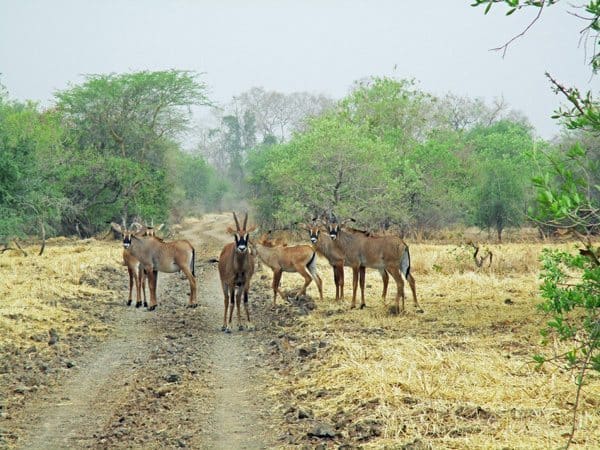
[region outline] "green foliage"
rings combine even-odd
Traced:
[[[152,72],[144,71],[136,73],[88,75],[84,83],[56,94],[58,108],[77,148],[93,148],[100,154],[107,156],[117,156],[147,162],[157,167],[163,165],[164,149],[164,140],[174,138],[187,127],[191,114],[188,108],[193,105],[207,105],[206,85],[198,80],[198,75],[193,72],[174,70]]]
[[[9,101],[6,97],[0,97],[0,240],[37,231],[41,226],[56,224],[68,203],[56,182],[61,154],[61,146],[62,132],[54,115],[39,113],[35,104]]]
[[[183,208],[187,214],[198,213],[208,210],[220,209],[223,196],[229,189],[228,183],[216,173],[215,169],[209,165],[201,156],[178,151],[173,153],[172,159],[169,163],[169,180],[175,186],[170,203],[177,208]]]
[[[74,151],[70,154],[69,165],[63,174],[64,190],[72,205],[68,215],[64,216],[62,225],[65,233],[72,234],[90,235],[106,227],[106,222],[136,216],[148,220],[153,218],[161,222],[167,218],[169,205],[166,196],[169,190],[164,170],[159,170],[127,158],[116,156],[103,157],[92,149]]]
[[[68,151],[71,156],[70,167],[64,178],[65,191],[73,206],[71,213],[63,219],[65,232],[94,233],[108,221],[140,217],[146,220],[165,221],[172,206],[183,198],[188,201],[199,198],[198,188],[208,176],[203,161],[186,161],[175,139],[189,125],[191,105],[207,104],[206,87],[193,72],[171,70],[167,71],[101,75],[89,75],[84,83],[57,94],[57,108],[69,133]],[[199,169],[198,183],[194,184],[191,173]],[[168,165],[169,154],[175,154],[174,164]]]
[[[414,80],[397,80],[386,77],[375,77],[358,82],[350,95],[341,101],[339,106],[341,119],[358,128],[364,129],[367,134],[384,142],[402,152],[407,151],[410,146],[418,141],[428,130],[426,125],[432,102],[432,97],[416,89]]]
[[[460,151],[464,146],[464,138],[459,132],[437,131],[430,134],[426,141],[415,146],[406,156],[409,165],[413,168],[416,175],[415,183],[411,183],[412,191],[409,195],[409,201],[408,205],[412,224],[420,230],[432,230],[455,223],[466,223],[469,219],[469,211],[471,207],[472,194],[473,166],[470,161],[468,155]]]
[[[189,210],[194,202],[209,207],[216,206],[228,188],[200,158],[193,158],[183,154],[175,139],[188,125],[191,105],[208,103],[205,86],[194,73],[173,70],[169,71],[87,76],[84,83],[57,94],[57,107],[41,113],[35,104],[9,101],[5,94],[0,95],[0,239],[29,234],[42,228],[51,233],[90,235],[106,228],[106,221],[136,218],[149,221],[166,221],[172,208],[183,200],[185,210]]]
[[[441,115],[436,109],[439,104],[433,97],[415,89],[414,81],[374,78],[357,84],[355,90],[339,103],[336,109],[311,120],[304,132],[295,134],[288,143],[260,146],[251,152],[246,168],[249,174],[250,193],[261,220],[273,225],[286,225],[295,221],[307,220],[324,211],[334,210],[339,217],[354,217],[360,225],[373,228],[395,224],[403,228],[425,232],[472,219],[476,213],[484,226],[500,226],[500,231],[508,224],[517,225],[521,223],[528,198],[525,182],[530,175],[527,154],[532,151],[533,141],[529,126],[505,120],[485,126],[480,125],[468,130],[448,130],[447,125],[436,129],[427,118]],[[509,184],[498,187],[498,180]]]
[[[534,143],[529,127],[509,121],[504,120],[487,127],[477,127],[470,131],[466,138],[468,145],[476,155],[476,163],[479,167],[478,173],[475,177],[476,183],[473,190],[473,218],[476,225],[490,229],[494,227],[500,242],[505,226],[518,226],[523,223],[527,209],[529,181],[533,175],[530,160]]]
[[[400,223],[404,218],[402,208],[387,208],[399,201],[403,181],[400,176],[404,168],[395,151],[383,142],[374,140],[361,129],[353,126],[333,113],[314,120],[306,133],[297,136],[289,143],[262,148],[251,154],[249,166],[254,171],[249,181],[255,193],[264,196],[257,205],[260,216],[264,218],[271,212],[277,224],[286,224],[314,217],[315,213],[332,209],[341,216],[351,217],[367,222],[387,216]]]
[[[547,171],[533,180],[538,192],[536,218],[541,224],[570,230],[580,238],[585,247],[575,255],[565,252],[545,250],[541,256],[543,266],[541,291],[544,302],[538,307],[550,316],[547,326],[541,330],[544,344],[553,338],[564,342],[568,350],[552,356],[534,355],[534,361],[541,365],[550,361],[576,371],[575,382],[577,387],[572,426],[566,447],[572,443],[577,424],[576,417],[582,388],[587,380],[588,371],[600,371],[600,249],[592,247],[591,235],[600,231],[600,188],[598,181],[600,169],[597,147],[575,143],[565,154],[557,153],[548,155],[549,166]],[[590,92],[582,96],[578,89],[564,87],[546,73],[556,92],[563,95],[571,106],[566,109],[559,109],[554,118],[562,119],[568,129],[580,131],[580,137],[589,134],[597,138],[600,131],[600,105],[594,101]],[[600,67],[600,58],[598,34],[600,30],[600,1],[591,0],[586,3],[585,12],[589,15],[585,17],[578,12],[574,15],[588,22],[582,33],[594,32],[594,51],[589,61],[595,73]],[[543,8],[558,3],[558,0],[475,0],[474,6],[486,4],[486,14],[494,3],[506,3],[510,8],[507,15],[525,7],[532,7],[540,9],[534,21],[539,18]]]

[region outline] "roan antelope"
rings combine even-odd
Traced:
[[[188,306],[193,308],[197,306],[196,299],[197,284],[195,278],[194,264],[195,260],[195,249],[188,240],[180,240],[169,242],[165,242],[154,236],[141,236],[124,229],[123,234],[123,246],[135,258],[139,261],[141,268],[145,271],[149,281],[150,298],[149,311],[155,310],[157,306],[156,292],[158,272],[172,273],[180,271],[184,272],[190,284],[190,294]]]
[[[346,261],[344,253],[340,248],[333,240],[327,232],[321,233],[321,225],[319,220],[313,219],[312,224],[300,224],[300,227],[308,231],[310,240],[317,252],[326,258],[333,269],[334,281],[336,288],[336,294],[335,301],[343,300],[344,296],[343,290],[344,286],[344,266],[354,267],[350,263]],[[382,297],[385,302],[389,278],[388,273],[384,270],[380,270],[383,282],[383,290]],[[358,276],[358,271],[353,270],[354,291],[356,287]],[[352,230],[353,233],[363,233],[359,231]]]
[[[424,312],[417,301],[415,280],[410,271],[410,255],[408,247],[399,236],[369,236],[365,233],[348,231],[334,219],[330,219],[327,224],[328,234],[345,256],[345,263],[352,267],[354,274],[359,273],[361,293],[361,308],[365,307],[364,293],[365,277],[365,268],[372,268],[389,273],[394,278],[397,287],[396,300],[397,313],[404,312],[404,283],[403,276],[408,281],[413,295],[413,302],[417,312]],[[356,274],[353,278],[353,291],[352,308],[356,307]],[[402,308],[400,308],[400,297],[402,301]]]
[[[299,224],[300,228],[304,229],[308,231],[310,240],[314,247],[317,253],[321,254],[326,258],[333,269],[334,282],[336,289],[335,301],[343,299],[344,275],[344,257],[343,253],[333,242],[327,233],[321,234],[321,229],[315,218],[311,224]]]
[[[246,213],[242,227],[240,227],[237,216],[234,211],[233,215],[236,226],[236,230],[230,227],[226,228],[228,233],[234,235],[235,242],[227,244],[223,248],[219,258],[218,266],[224,297],[224,313],[222,330],[230,334],[234,306],[237,306],[238,330],[244,330],[241,323],[240,304],[243,296],[244,308],[246,313],[249,330],[251,327],[250,316],[248,306],[248,294],[251,278],[254,272],[255,262],[255,258],[250,249],[249,244],[249,234],[254,231],[255,227],[246,228],[247,224],[248,214]],[[229,309],[229,319],[227,322],[227,315]]]
[[[148,307],[145,289],[145,273],[139,262],[139,260],[132,255],[129,249],[123,249],[123,265],[127,267],[129,278],[129,290],[127,306],[132,305],[132,292],[134,285],[136,290],[136,308],[141,306]],[[164,224],[156,228],[148,226],[143,226],[135,222],[131,224],[129,231],[125,225],[121,226],[111,221],[111,229],[123,236],[127,233],[136,234],[140,236],[155,236],[155,232],[160,230]],[[143,304],[141,298],[143,293]]]
[[[273,271],[273,279],[272,286],[274,295],[273,302],[274,306],[276,303],[277,292],[282,298],[286,298],[279,288],[280,283],[283,272],[297,272],[303,277],[305,282],[297,296],[305,295],[307,288],[314,279],[319,291],[320,299],[323,300],[322,285],[322,281],[317,271],[316,264],[316,252],[310,245],[297,245],[293,246],[275,245],[273,241],[269,241],[264,234],[259,241],[253,245],[259,258]]]

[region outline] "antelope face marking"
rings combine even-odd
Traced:
[[[240,253],[244,253],[248,250],[249,234],[247,233],[242,234],[238,233],[235,234],[235,238],[236,250]]]
[[[332,240],[334,240],[338,237],[339,233],[339,224],[335,223],[328,225],[329,233]]]
[[[129,233],[125,233],[123,239],[123,245],[125,249],[128,249],[131,245],[131,234]]]
[[[316,244],[316,243],[318,240],[320,230],[317,228],[311,228],[309,229],[309,233],[310,239],[312,244]]]

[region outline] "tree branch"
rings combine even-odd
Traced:
[[[542,13],[546,2],[542,1],[537,14],[534,18],[526,27],[523,31],[516,35],[508,41],[503,45],[489,50],[494,51],[498,51],[502,50],[502,58],[504,58],[506,54],[508,47],[516,40],[524,36],[539,19]]]

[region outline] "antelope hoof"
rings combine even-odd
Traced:
[[[231,334],[231,329],[228,325],[228,327],[226,327],[224,331],[225,331],[226,334]]]
[[[360,307],[361,310],[365,308],[366,308],[366,304],[361,304]]]
[[[415,311],[418,313],[424,313],[424,310],[420,308],[419,308]]]
[[[127,301],[126,305],[129,306],[132,304],[132,300],[131,299]]]
[[[196,303],[192,303],[194,304],[188,304],[188,308],[195,308],[199,305]]]
[[[143,304],[144,307],[148,307],[148,305],[147,301],[144,301]]]
[[[244,326],[243,325],[239,325],[238,328],[239,331],[243,331],[244,330]]]
[[[221,331],[225,332],[224,331],[226,330],[226,326],[224,324],[221,328]]]
[[[142,306],[142,302],[136,302],[135,307],[138,308]]]
[[[146,310],[150,311],[154,311],[156,309],[157,305],[153,305],[147,308],[149,309]]]

